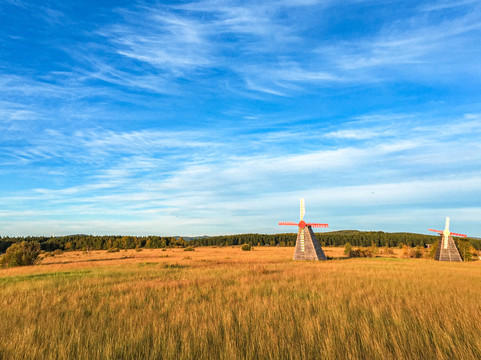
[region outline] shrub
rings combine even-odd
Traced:
[[[108,251],[106,252],[111,253],[116,252],[120,252],[120,249],[119,248],[115,248],[113,247],[106,250]]]
[[[20,266],[33,265],[37,260],[41,250],[39,243],[34,241],[30,242],[25,241],[13,244],[7,249],[5,254],[0,258],[0,265],[5,267]]]
[[[373,257],[373,253],[372,253],[371,249],[367,248],[368,249],[357,248],[356,249],[352,249],[349,254],[350,257]]]
[[[438,245],[439,241],[437,241],[431,244],[426,256],[427,258],[431,258],[434,259],[437,252]]]
[[[186,246],[188,247],[184,248],[184,251],[195,251],[195,249],[191,246]]]
[[[476,251],[472,245],[467,241],[462,240],[458,240],[458,246],[459,252],[464,261],[473,261],[476,257]]]
[[[243,244],[241,247],[242,250],[245,251],[251,251],[251,249],[252,249],[250,244]]]
[[[394,254],[394,250],[391,247],[387,246],[382,248],[381,253],[385,255],[392,255]]]
[[[351,252],[352,248],[352,245],[348,242],[347,241],[344,247],[344,254],[349,256]]]
[[[410,248],[406,245],[403,244],[402,249],[403,253],[402,257],[405,258],[409,258],[409,254]]]
[[[410,257],[415,258],[421,258],[423,257],[424,249],[419,246],[414,247],[416,248],[411,248],[410,255]]]
[[[421,249],[420,245],[414,248],[409,247],[406,245],[404,245],[403,248],[403,258],[422,258],[424,253],[424,249]]]

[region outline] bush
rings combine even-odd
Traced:
[[[464,261],[472,261],[476,259],[476,251],[472,245],[467,241],[462,240],[458,240],[458,244],[457,244],[459,252]]]
[[[349,254],[350,257],[373,257],[373,254],[371,249],[367,248],[368,249],[357,248],[356,249],[352,249]]]
[[[416,246],[416,247],[411,249],[410,256],[413,258],[422,258],[424,254],[424,248],[419,247],[421,246]]]
[[[0,258],[0,265],[5,267],[20,266],[33,265],[37,260],[41,250],[39,243],[34,241],[30,242],[25,241],[13,244],[7,249],[5,254]]]
[[[388,255],[392,255],[394,254],[394,250],[391,247],[387,246],[385,247],[383,247],[381,251],[381,254]]]
[[[187,246],[189,247],[184,248],[184,251],[195,251],[195,249],[191,246]]]
[[[403,258],[422,258],[424,254],[424,248],[420,249],[422,248],[419,246],[414,247],[416,248],[407,247],[409,246],[405,245],[403,247]]]
[[[241,247],[242,250],[245,251],[251,251],[251,249],[252,249],[250,244],[243,244]]]
[[[438,245],[439,241],[437,241],[431,244],[426,256],[426,257],[434,259],[437,252]]]
[[[344,247],[344,254],[349,256],[351,252],[352,248],[352,245],[348,242],[347,241]]]
[[[120,249],[119,248],[115,248],[113,247],[106,250],[108,251],[106,252],[111,253],[116,252],[120,252]]]

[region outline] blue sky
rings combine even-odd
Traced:
[[[267,1],[46,1],[0,0],[0,235],[127,234],[185,235],[286,232],[296,230],[276,225],[278,221],[293,221],[299,218],[299,198],[306,198],[306,221],[330,223],[330,230],[353,229],[427,233],[427,227],[443,228],[445,216],[451,216],[451,230],[481,237],[481,6],[479,1],[317,1],[313,0]]]

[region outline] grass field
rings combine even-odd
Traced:
[[[344,359],[481,359],[481,262],[467,263],[448,263],[422,259],[374,258],[332,260],[321,262],[295,262],[291,260],[293,248],[266,247],[243,253],[238,246],[225,248],[198,248],[191,253],[179,249],[130,251],[115,253],[100,251],[87,254],[75,252],[44,259],[40,266],[0,269],[0,359]],[[343,248],[324,248],[328,256],[341,257]]]

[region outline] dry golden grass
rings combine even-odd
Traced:
[[[296,262],[291,260],[293,248],[266,247],[243,253],[239,247],[215,248],[209,247],[186,253],[181,249],[131,251],[115,253],[98,251],[87,254],[67,253],[43,260],[42,265],[0,270],[0,359],[273,359],[434,359],[481,359],[481,263],[447,263],[421,259],[406,260],[387,258],[359,259],[340,259],[321,262]],[[343,248],[325,248],[326,255],[333,257],[342,257]]]

